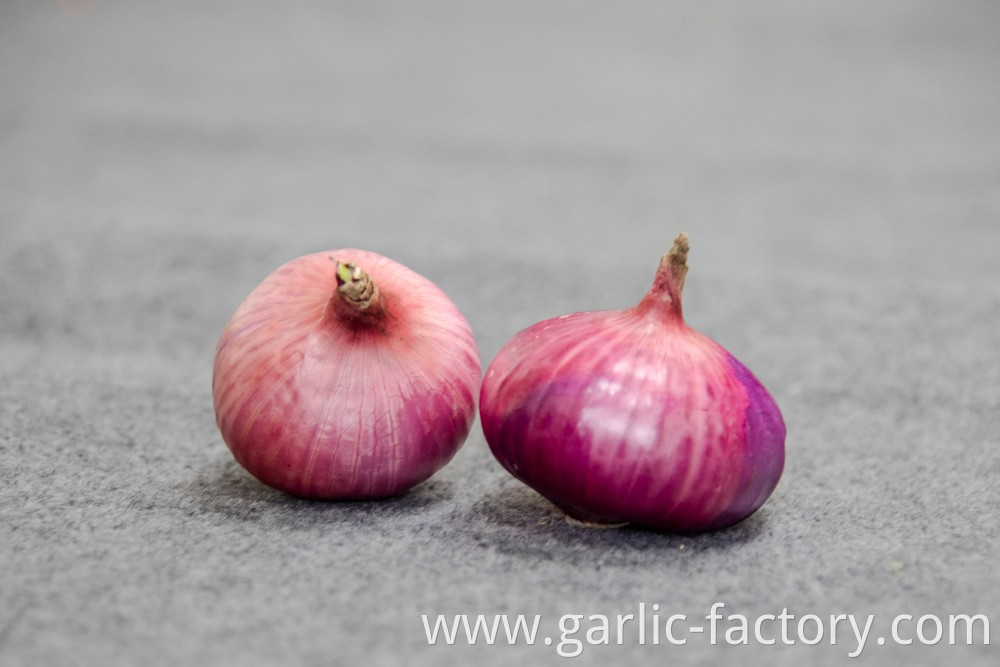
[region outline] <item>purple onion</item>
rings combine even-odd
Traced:
[[[637,306],[625,310],[576,313],[540,322],[514,335],[489,366],[480,393],[480,413],[485,435],[494,456],[513,475],[546,497],[572,518],[589,524],[633,523],[670,531],[699,531],[727,527],[753,514],[773,492],[783,471],[785,426],[775,401],[751,372],[720,345],[686,325],[682,317],[681,293],[687,270],[688,238],[681,233],[661,262],[651,289]]]
[[[480,361],[469,325],[455,305],[433,283],[404,266],[376,253],[347,249],[307,255],[285,264],[266,278],[237,309],[218,341],[213,374],[213,396],[218,428],[237,461],[262,482],[298,496],[328,499],[359,499],[397,495],[429,477],[452,458],[466,438],[475,414],[475,392],[481,378]]]

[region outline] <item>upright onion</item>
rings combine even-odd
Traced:
[[[774,400],[751,372],[717,343],[687,326],[682,318],[681,293],[687,270],[688,238],[681,233],[661,262],[651,289],[637,306],[624,310],[578,313],[540,322],[518,333],[502,348],[487,370],[480,396],[480,413],[485,436],[495,457],[511,474],[541,493],[572,518],[589,523],[636,523],[664,530],[697,531],[725,527],[748,517],[764,503],[776,486],[783,470],[785,426]]]
[[[466,438],[475,414],[475,393],[481,377],[480,361],[469,325],[455,305],[431,281],[381,255],[360,250],[348,249],[305,255],[278,268],[250,293],[222,332],[216,351],[213,379],[213,399],[219,430],[238,462],[262,482],[300,497],[331,499],[360,499],[396,495],[428,478],[450,460]]]

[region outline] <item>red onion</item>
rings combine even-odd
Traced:
[[[429,280],[380,254],[346,249],[306,255],[279,267],[248,295],[223,331],[216,350],[213,379],[213,398],[219,430],[238,462],[262,482],[295,495],[311,498],[348,499],[383,497],[401,493],[431,476],[452,458],[466,438],[475,414],[475,392],[482,376],[479,356],[468,322],[445,294]]]
[[[751,372],[717,343],[687,326],[682,318],[681,293],[687,270],[688,238],[681,233],[661,262],[652,287],[639,304],[626,310],[576,313],[540,322],[518,333],[503,347],[488,368],[480,396],[480,413],[485,436],[495,457],[513,475],[545,496],[572,518],[589,523],[636,523],[663,530],[694,531],[725,527],[748,517],[764,503],[776,486],[783,470],[785,426],[774,400]]]

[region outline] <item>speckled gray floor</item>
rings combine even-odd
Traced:
[[[633,614],[641,602],[695,618],[721,600],[729,613],[877,614],[863,657],[850,661],[853,639],[813,646],[715,646],[693,633],[687,645],[589,647],[570,664],[997,664],[1000,621],[998,478],[1000,467],[1000,5],[988,2],[785,3],[375,2],[10,2],[0,3],[0,663],[5,665],[538,664],[557,663],[556,646],[427,646],[420,614],[542,613],[542,632],[555,637],[560,614]],[[466,312],[486,363],[514,332],[539,319],[571,311],[629,306],[645,292],[660,253],[683,228],[693,243],[684,310],[690,323],[726,345],[767,383],[784,411],[789,431],[787,472],[761,513],[731,530],[695,537],[573,527],[493,462],[478,426],[454,462],[407,496],[383,502],[330,504],[297,500],[261,486],[235,464],[216,431],[208,388],[215,339],[241,298],[276,265],[306,252],[354,245],[387,254],[435,280]],[[988,614],[993,623],[991,646],[876,646],[898,614]]]

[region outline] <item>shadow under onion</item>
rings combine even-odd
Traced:
[[[608,548],[621,549],[631,552],[649,552],[687,549],[691,552],[737,548],[754,540],[764,532],[767,522],[767,511],[761,510],[745,520],[727,528],[701,533],[667,533],[636,525],[612,526],[584,526],[568,521],[566,515],[542,496],[528,487],[519,484],[505,487],[482,497],[475,505],[472,512],[476,521],[484,521],[501,533],[505,533],[509,539],[497,540],[496,548],[503,553],[536,558],[548,554],[562,558],[568,553],[578,553],[591,547],[598,547],[603,555]]]
[[[187,485],[187,490],[193,501],[204,513],[230,521],[261,523],[280,523],[284,528],[307,529],[320,525],[340,524],[370,525],[374,522],[421,515],[432,506],[450,499],[453,494],[450,481],[429,480],[400,495],[381,499],[349,501],[345,500],[334,501],[303,499],[264,485],[249,474],[233,460],[218,463]]]

